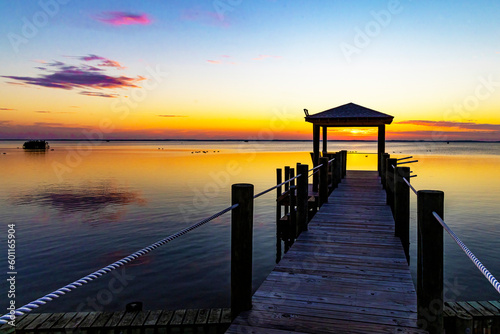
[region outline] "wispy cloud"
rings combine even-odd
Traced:
[[[228,27],[230,24],[227,18],[222,19],[218,13],[214,11],[209,11],[203,10],[198,6],[193,8],[185,9],[182,13],[181,20],[193,22],[197,22],[201,24],[211,26]]]
[[[148,15],[143,13],[139,14],[127,12],[117,11],[110,12],[103,12],[93,18],[98,21],[115,26],[128,25],[148,25],[152,23],[151,19]]]
[[[0,110],[7,111],[13,111],[17,109],[8,108],[0,107]]]
[[[281,56],[265,55],[260,55],[257,57],[251,59],[254,60],[262,60],[271,58],[272,59],[278,59],[282,58]]]
[[[125,67],[118,62],[110,59],[105,58],[100,56],[94,55],[90,54],[92,55],[82,56],[84,57],[79,57],[79,59],[87,62],[94,61],[99,61],[99,63],[95,66],[102,67],[113,67],[122,70],[127,68]]]
[[[220,55],[222,56],[217,57],[221,59],[214,59],[206,60],[207,63],[212,64],[218,65],[223,64],[228,64],[233,65],[237,64],[237,63],[233,61],[229,61],[232,57],[228,55]]]
[[[444,121],[440,121],[418,120],[409,120],[407,121],[395,122],[395,124],[406,124],[424,126],[440,127],[451,128],[455,128],[467,130],[490,131],[500,131],[500,124],[479,123],[473,122],[466,122]]]
[[[89,96],[101,97],[110,98],[116,98],[120,95],[117,94],[110,93],[112,94],[110,94],[98,92],[84,91],[82,91],[78,94]]]
[[[35,77],[25,76],[2,76],[2,77],[15,80],[14,84],[30,85],[69,90],[76,89],[104,89],[133,88],[138,87],[137,83],[145,79],[143,76],[131,77],[123,75],[113,75],[105,73],[106,69],[110,67],[114,68],[123,69],[122,65],[115,61],[94,55],[83,56],[77,58],[86,62],[78,65],[72,65],[59,61],[54,61],[50,63],[42,70],[43,73]],[[83,95],[96,96],[114,97],[115,94],[89,94],[90,92],[84,90]],[[100,61],[95,66],[86,63],[90,61]]]
[[[40,113],[46,113],[44,114],[48,113],[51,113],[51,111],[43,110],[37,110],[33,112]]]
[[[156,115],[159,117],[171,118],[178,117],[187,117],[189,116],[181,115],[172,115],[166,114],[168,115]]]

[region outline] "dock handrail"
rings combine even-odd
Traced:
[[[475,265],[488,280],[498,293],[500,293],[500,283],[489,271],[473,253],[469,249],[453,231],[435,211],[431,212],[435,218],[461,248]]]
[[[500,293],[500,283],[444,221],[444,195],[443,191],[427,190],[417,190],[410,183],[410,179],[416,175],[411,175],[410,167],[398,167],[399,165],[418,161],[419,160],[399,162],[398,159],[391,158],[389,154],[383,154],[382,165],[387,167],[382,169],[381,180],[387,192],[387,204],[391,206],[395,222],[395,235],[400,237],[408,262],[409,260],[409,189],[417,196],[417,254],[417,301],[419,321],[427,324],[431,333],[442,333],[443,327],[443,314],[435,311],[435,309],[443,310],[443,269],[444,265],[443,248],[443,230],[445,230],[461,248],[469,258],[487,279],[497,292]],[[430,311],[437,316],[430,320],[425,314]],[[433,221],[437,220],[438,224]]]
[[[135,252],[127,256],[85,276],[69,284],[31,302],[13,311],[15,316],[20,316],[30,312],[39,307],[61,296],[114,270],[150,252],[155,249],[160,247],[200,227],[230,211],[238,207],[240,204],[236,204],[217,212],[217,213],[175,233]],[[0,325],[8,323],[12,315],[10,312],[0,317]]]
[[[236,203],[231,206],[224,209],[216,213],[211,216],[200,221],[169,236],[151,244],[121,259],[114,262],[79,279],[62,287],[12,311],[0,317],[0,325],[6,324],[10,322],[13,316],[17,317],[26,314],[43,305],[55,299],[116,269],[121,267],[154,250],[200,227],[232,210],[238,208],[241,204],[244,206],[248,203]],[[289,183],[303,176],[303,174],[299,174],[275,186],[269,188],[253,196],[252,200],[257,198],[271,191]],[[324,166],[324,163],[317,166],[310,170],[316,170]],[[335,159],[335,158],[328,161],[329,166]]]
[[[277,185],[267,189],[255,195],[254,196],[253,198],[255,199],[269,192],[286,184],[291,182],[296,179],[302,176],[303,175],[299,174],[298,175],[287,180]]]

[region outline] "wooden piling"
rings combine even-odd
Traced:
[[[288,229],[287,233],[291,243],[292,245],[298,234],[297,214],[296,207],[297,198],[296,195],[297,186],[293,185],[290,188],[289,198],[290,208],[290,214],[288,222],[289,222]]]
[[[391,154],[385,153],[382,155],[381,168],[381,182],[384,190],[386,186],[386,171],[387,159],[389,159]]]
[[[252,294],[252,244],[253,226],[254,186],[251,184],[232,184],[232,205],[239,204],[238,207],[232,210],[231,219],[231,306],[233,319],[242,311],[250,310],[252,306],[251,300]]]
[[[397,160],[392,158],[388,158],[386,162],[386,169],[385,182],[386,186],[385,188],[387,196],[386,199],[386,204],[390,206],[393,213],[394,213],[394,168],[391,166],[396,166],[397,164]]]
[[[322,165],[319,170],[319,192],[320,206],[324,204],[324,203],[328,203],[328,158],[324,157],[320,158],[320,165]]]
[[[281,206],[279,199],[282,193],[283,186],[276,187],[276,264],[281,260],[281,255],[282,251],[281,244],[282,229],[281,218],[282,215]],[[277,167],[276,172],[276,184],[278,185],[282,183],[282,169]]]
[[[444,309],[443,300],[443,229],[432,213],[436,212],[440,217],[444,219],[444,195],[443,191],[422,190],[417,192],[417,260],[417,302],[418,318],[421,326],[427,330],[431,334],[439,334],[443,333],[443,313]]]
[[[410,167],[396,167],[395,174],[394,212],[395,228],[395,235],[400,238],[406,257],[408,264],[409,262],[409,249],[410,231],[409,227],[410,221],[410,189],[408,185],[403,179],[410,180]]]
[[[339,187],[337,186],[341,183],[342,175],[342,164],[343,164],[342,160],[342,156],[341,152],[336,152],[335,154],[336,160],[337,162],[335,167],[336,169],[335,173],[336,175],[336,186]]]
[[[286,181],[290,179],[290,166],[285,166],[284,169],[284,181]],[[284,186],[284,191],[286,192],[289,190],[290,184],[291,183],[286,183]],[[285,205],[284,210],[284,211],[285,216],[288,212],[288,206]]]
[[[307,231],[308,219],[308,165],[297,163],[297,174],[301,176],[297,180],[297,216],[298,224],[297,222],[298,230],[296,236],[297,236],[303,231]]]
[[[347,169],[346,170],[347,156],[347,152],[346,150],[342,150],[341,152],[342,156],[342,177],[343,179],[346,175]]]

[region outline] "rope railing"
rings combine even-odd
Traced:
[[[416,195],[417,195],[417,191],[410,183],[407,179],[403,177],[403,179],[405,182],[410,188],[414,193]]]
[[[238,207],[239,204],[235,204],[205,219],[178,232],[156,242],[133,253],[132,254],[96,271],[44,296],[33,301],[13,311],[15,316],[20,316],[30,312],[39,307],[61,296],[114,270],[150,252],[155,249],[160,247],[195,229],[204,225],[209,222]],[[11,313],[8,313],[0,317],[0,325],[5,324],[11,319]]]
[[[254,196],[253,198],[255,199],[273,190],[290,182],[302,176],[301,174],[298,175],[277,185],[263,191],[255,195]]]
[[[432,213],[435,218],[461,248],[475,265],[488,280],[492,285],[499,294],[500,292],[500,284],[498,281],[469,249],[460,239],[448,226],[438,214],[434,210]]]
[[[321,164],[307,171],[309,172],[314,171],[318,169],[324,165],[322,164]]]

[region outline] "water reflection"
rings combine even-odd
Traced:
[[[71,215],[75,213],[81,213],[89,217],[98,215],[99,217],[107,220],[118,221],[123,214],[123,207],[133,204],[143,205],[147,202],[141,197],[140,192],[131,190],[125,187],[119,186],[114,182],[110,180],[97,183],[91,182],[77,187],[69,185],[57,186],[53,185],[43,189],[35,191],[34,193],[24,193],[13,195],[10,199],[12,204],[17,205],[37,205],[56,209],[62,213]]]

